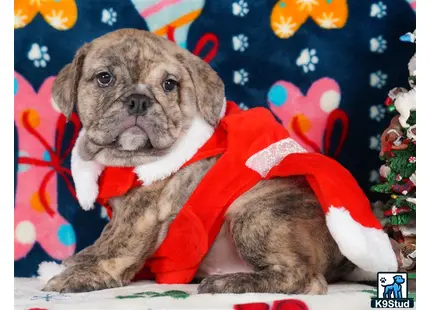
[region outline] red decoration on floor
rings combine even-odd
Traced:
[[[269,310],[270,308],[270,306],[268,304],[264,303],[250,303],[248,304],[244,304],[234,305],[234,310]]]
[[[272,310],[309,310],[308,306],[302,301],[301,300],[293,299],[286,299],[284,300],[274,301],[273,305]]]
[[[282,300],[274,301],[271,308],[270,305],[266,303],[256,303],[240,304],[234,305],[234,310],[270,310],[268,309],[275,310],[309,310],[308,306],[302,301],[301,300],[293,299],[284,299],[286,300]]]

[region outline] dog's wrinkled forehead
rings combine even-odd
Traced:
[[[130,79],[129,82],[134,83],[144,82],[146,75],[161,66],[160,70],[169,71],[169,73],[179,75],[181,65],[177,59],[170,54],[168,49],[155,38],[148,36],[139,37],[131,36],[112,37],[106,36],[93,41],[86,57],[84,64],[84,70],[83,74],[89,77],[103,69],[126,73]]]

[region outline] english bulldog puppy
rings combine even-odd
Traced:
[[[219,159],[219,155],[197,161],[185,167],[165,168],[184,156],[184,145],[191,149],[197,139],[209,139],[225,112],[224,83],[207,63],[171,42],[144,30],[122,29],[105,35],[86,44],[78,50],[72,62],[63,68],[56,79],[53,88],[53,101],[68,118],[76,106],[83,128],[75,150],[82,161],[77,170],[89,171],[98,176],[105,166],[132,167],[154,165],[154,175],[164,174],[164,177],[148,177],[145,184],[109,201],[114,210],[113,217],[95,243],[62,263],[66,269],[46,283],[44,291],[77,292],[99,290],[127,285],[163,242],[171,224],[202,179]],[[357,267],[344,256],[330,233],[320,204],[305,177],[295,176],[261,181],[232,202],[225,214],[222,226],[215,240],[199,266],[194,278],[200,281],[198,293],[243,293],[252,292],[298,294],[326,294],[328,284],[348,276]],[[92,189],[91,185],[80,189],[77,183],[78,194]],[[82,200],[89,208],[94,199]],[[94,164],[85,168],[85,162]]]

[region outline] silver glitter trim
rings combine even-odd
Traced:
[[[307,152],[304,148],[291,138],[287,138],[274,143],[269,146],[255,154],[250,157],[246,162],[246,166],[251,169],[259,173],[263,177],[265,177],[273,167],[279,164],[284,158],[290,154],[297,153],[303,153]]]

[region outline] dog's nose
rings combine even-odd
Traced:
[[[124,104],[126,107],[130,115],[134,115],[138,116],[146,114],[148,108],[152,105],[152,101],[148,96],[139,94],[132,94],[125,100]]]

